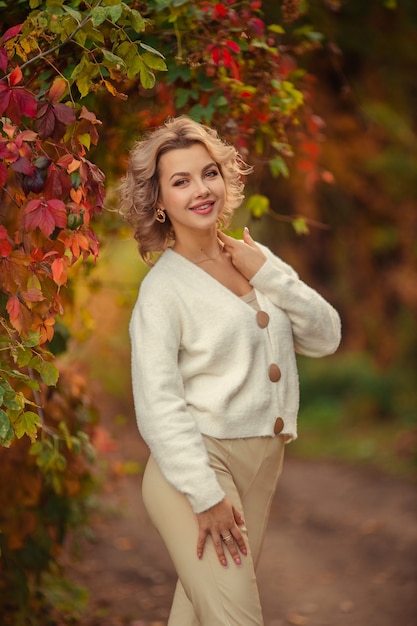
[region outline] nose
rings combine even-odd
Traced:
[[[196,197],[204,197],[209,194],[210,191],[207,185],[204,180],[201,180],[197,182],[196,189],[195,193]]]

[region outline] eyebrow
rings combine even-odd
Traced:
[[[168,179],[170,180],[175,177],[185,177],[190,176],[190,172],[176,172]],[[218,168],[218,167],[217,163],[213,162],[210,163],[203,167],[202,172],[202,173],[206,172],[210,168],[214,167]]]

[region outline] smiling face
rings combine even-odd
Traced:
[[[223,208],[226,197],[226,187],[218,166],[202,144],[196,143],[189,147],[170,150],[162,155],[159,162],[159,207],[165,210],[170,219],[177,239],[182,237],[195,236],[195,234],[217,228],[218,217]]]

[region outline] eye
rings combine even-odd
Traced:
[[[215,177],[220,174],[219,173],[218,170],[214,169],[207,171],[206,174],[207,177]]]
[[[187,180],[185,179],[179,179],[175,181],[174,186],[178,187],[183,185],[186,184]]]

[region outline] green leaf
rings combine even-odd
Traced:
[[[28,435],[32,442],[36,440],[38,428],[41,424],[39,417],[37,414],[31,411],[25,411],[19,417],[14,424],[14,428],[16,436],[18,439],[22,438],[25,434]]]
[[[77,136],[78,141],[87,148],[88,151],[90,149],[91,141],[91,136],[89,133],[85,133]]]
[[[92,20],[93,25],[97,27],[98,26],[100,25],[107,19],[108,15],[108,11],[107,7],[105,7],[97,6],[93,8],[91,12]]]
[[[103,50],[103,55],[106,62],[107,63],[102,63],[107,67],[121,67],[126,68],[126,66],[124,60],[119,56],[107,50]]]
[[[165,58],[163,54],[156,49],[149,45],[142,42],[140,42],[140,46],[149,52],[160,57],[161,59],[165,60]]]
[[[108,15],[109,18],[114,24],[117,23],[120,18],[122,14],[122,6],[119,2],[118,4],[114,4],[113,6],[109,6],[107,7]]]
[[[270,210],[270,205],[269,198],[263,195],[259,194],[252,194],[248,199],[246,203],[246,208],[251,214],[254,218],[259,219]]]
[[[289,175],[288,167],[283,158],[277,155],[269,161],[269,165],[272,176],[276,178],[280,175],[284,176],[286,179]]]
[[[146,65],[150,68],[154,70],[162,71],[166,71],[167,67],[165,61],[158,56],[149,52],[145,52],[142,56],[142,59]]]
[[[284,29],[281,25],[275,24],[271,24],[267,26],[268,30],[280,34],[285,34],[285,30]]]
[[[71,437],[67,424],[63,421],[62,420],[59,424],[59,429],[62,433],[63,435],[68,449],[71,450],[73,449],[73,437]]]
[[[176,97],[175,102],[177,108],[181,108],[185,106],[188,102],[191,99],[195,99],[196,95],[193,91],[188,89],[178,88],[175,93]]]
[[[47,361],[43,361],[39,369],[42,381],[49,386],[55,386],[58,380],[59,376],[59,372],[57,367],[52,363]]]
[[[0,444],[3,446],[8,447],[13,439],[14,437],[14,432],[9,418],[7,414],[4,410],[0,409]]]
[[[136,10],[129,7],[129,22],[131,27],[138,33],[144,31],[146,26],[146,23],[144,19],[140,13]]]
[[[299,217],[297,218],[296,218],[292,221],[292,225],[295,231],[298,235],[304,235],[309,233],[309,229],[306,221],[304,217]]]
[[[12,388],[12,391],[4,393],[3,402],[4,406],[11,411],[20,411],[24,408],[25,404],[25,396],[20,392],[15,392]]]
[[[30,361],[33,355],[32,351],[28,349],[22,348],[24,347],[20,347],[17,349],[16,358],[16,362],[19,367],[23,367],[27,365]]]
[[[79,23],[81,22],[82,18],[82,17],[81,13],[80,13],[71,7],[64,4],[63,6],[62,4],[62,9],[68,13],[69,15]]]
[[[22,342],[25,347],[34,347],[39,345],[40,337],[40,333],[33,331],[29,331],[27,336]]]
[[[154,87],[156,80],[154,75],[151,71],[145,64],[141,59],[141,65],[139,74],[140,78],[140,82],[145,89],[151,89]]]

